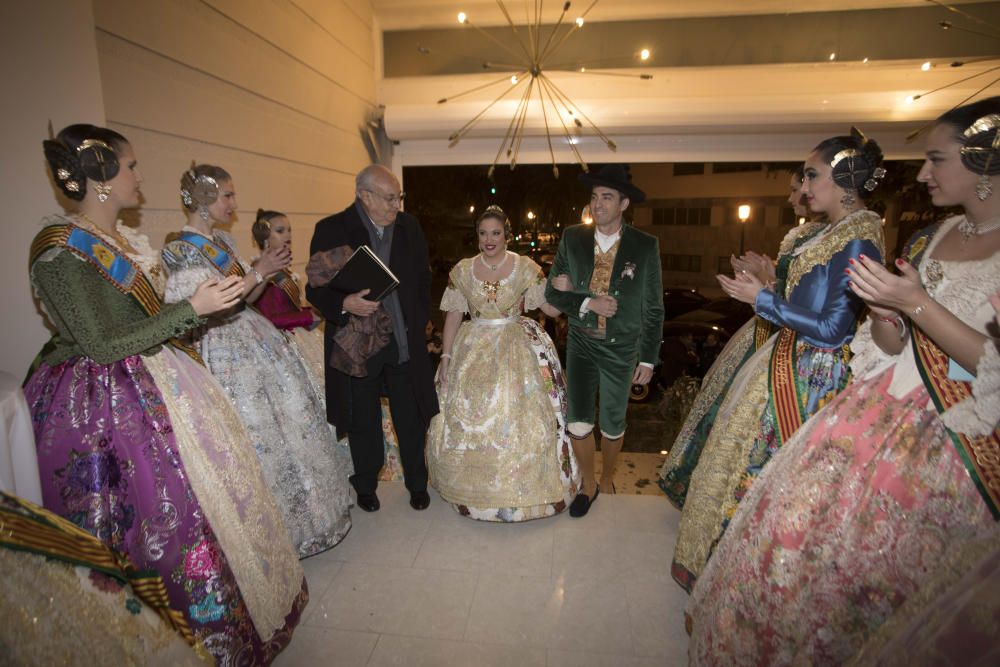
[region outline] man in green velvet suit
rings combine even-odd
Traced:
[[[594,225],[575,225],[564,230],[550,276],[554,276],[546,287],[546,300],[566,314],[570,326],[567,344],[568,428],[583,477],[582,488],[569,509],[572,517],[584,516],[601,490],[613,493],[613,476],[617,457],[622,448],[629,394],[632,384],[647,384],[652,378],[654,364],[658,361],[663,319],[661,269],[657,238],[624,224],[623,215],[630,204],[643,202],[645,194],[633,185],[626,165],[608,165],[595,174],[582,174],[579,179],[592,187],[590,210]],[[595,404],[600,403],[599,423],[602,435],[602,473],[599,487],[595,478]]]

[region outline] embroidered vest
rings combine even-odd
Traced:
[[[607,251],[602,251],[595,238],[594,253],[594,268],[589,286],[590,293],[597,295],[604,295],[608,294],[613,269],[621,241],[620,237]],[[597,328],[599,337],[606,332],[607,322],[607,317],[597,316]]]

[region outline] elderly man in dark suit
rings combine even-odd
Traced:
[[[382,165],[370,165],[356,176],[356,199],[347,209],[317,222],[309,256],[346,245],[353,249],[367,244],[401,281],[398,287],[381,301],[392,321],[392,335],[387,345],[366,360],[365,377],[353,377],[330,366],[329,361],[335,332],[348,324],[349,316],[366,317],[376,312],[379,302],[366,299],[367,290],[347,295],[329,286],[307,288],[307,297],[325,317],[327,419],[335,426],[339,437],[348,435],[355,473],[350,480],[356,491],[358,507],[371,513],[381,507],[376,492],[379,472],[384,463],[380,399],[383,388],[387,391],[392,417],[398,438],[405,482],[413,509],[423,510],[429,505],[424,448],[427,425],[439,409],[424,332],[430,309],[430,272],[426,240],[416,217],[399,211],[403,196],[397,178]]]

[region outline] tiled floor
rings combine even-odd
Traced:
[[[680,514],[661,496],[601,495],[586,518],[573,519],[566,515],[517,525],[486,524],[461,517],[432,491],[432,505],[421,513],[409,508],[407,492],[401,482],[384,482],[378,487],[383,509],[371,515],[354,508],[354,527],[343,543],[332,550],[303,562],[313,598],[290,646],[274,663],[280,667],[303,665],[509,666],[638,667],[686,664],[687,638],[683,626],[684,593],[671,579],[668,571]]]

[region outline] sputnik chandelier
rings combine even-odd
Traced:
[[[502,157],[515,169],[525,133],[525,127],[530,103],[535,94],[542,113],[546,140],[555,177],[559,175],[552,138],[553,128],[549,118],[558,119],[566,143],[585,172],[589,169],[576,145],[578,140],[575,135],[589,126],[610,151],[617,151],[617,145],[545,73],[555,71],[591,75],[628,77],[646,80],[653,79],[651,74],[632,74],[594,70],[587,66],[592,63],[550,63],[567,41],[584,27],[587,16],[599,0],[593,0],[586,10],[571,21],[566,21],[572,2],[564,2],[558,21],[551,29],[542,25],[544,0],[524,0],[527,26],[518,29],[504,0],[496,0],[513,37],[507,45],[490,32],[476,26],[464,12],[458,13],[458,20],[462,25],[475,30],[502,49],[510,58],[509,62],[484,61],[483,69],[506,72],[503,77],[437,101],[443,104],[460,97],[498,85],[505,85],[504,90],[482,110],[449,137],[449,148],[456,146],[492,108],[518,88],[523,88],[502,141],[488,172],[490,178]],[[643,49],[634,56],[644,62],[650,58],[649,49]],[[562,114],[562,110],[572,121],[573,131]],[[428,54],[428,49],[420,48],[421,53]],[[594,63],[599,67],[608,61]]]

